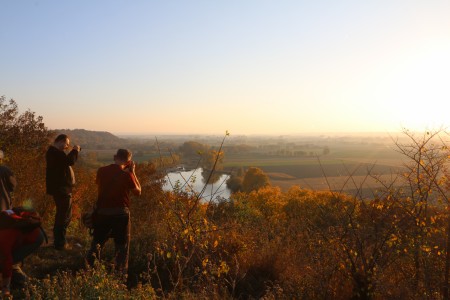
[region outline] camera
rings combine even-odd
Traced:
[[[127,168],[131,170],[131,168],[134,163],[131,159],[130,161],[128,161],[125,165],[125,170]]]

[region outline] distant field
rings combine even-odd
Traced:
[[[331,158],[322,158],[319,160],[316,158],[275,158],[273,159],[239,159],[227,160],[224,164],[225,168],[229,170],[242,167],[258,167],[262,169],[267,173],[283,173],[298,178],[304,178],[330,176],[346,176],[350,174],[359,175],[365,175],[369,170],[374,174],[389,174],[398,170],[401,166],[401,162],[393,159],[389,160],[375,161],[368,159],[363,159],[349,158],[345,159]]]
[[[373,178],[369,176],[352,176],[351,178],[348,176],[342,176],[314,178],[306,178],[291,180],[281,180],[273,178],[269,175],[270,181],[273,186],[279,186],[283,191],[287,191],[291,186],[297,186],[314,190],[329,190],[338,191],[342,190],[347,192],[362,189],[366,191],[364,192],[370,191],[371,193],[375,192],[383,186]],[[390,174],[380,175],[380,179],[386,182],[391,182],[395,176],[391,176]]]
[[[302,165],[318,165],[319,161],[316,158],[313,157],[309,158],[242,158],[224,159],[224,167],[227,168],[245,167],[254,166],[260,167],[265,166],[279,166]],[[320,162],[323,164],[335,164],[340,162],[342,160],[336,159],[328,159]]]
[[[284,192],[294,185],[315,190],[341,190],[350,193],[362,192],[364,196],[372,196],[382,185],[367,174],[376,175],[386,181],[392,180],[392,174],[396,174],[403,169],[403,157],[391,147],[383,145],[356,144],[346,145],[330,145],[331,153],[327,155],[322,155],[318,158],[309,156],[301,157],[276,157],[265,155],[234,155],[225,157],[224,165],[227,170],[252,166],[261,168],[269,177],[272,186],[279,186]]]
[[[398,171],[398,168],[396,169],[391,166],[381,165],[375,165],[375,166],[363,163],[358,164],[354,163],[343,162],[339,163],[331,163],[319,165],[318,163],[314,165],[310,164],[285,165],[263,166],[258,166],[267,173],[284,173],[299,179],[306,178],[331,177],[348,176],[352,174],[355,176],[363,176],[369,173],[374,174],[390,174]]]

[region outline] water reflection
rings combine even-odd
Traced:
[[[192,190],[199,194],[205,186],[206,181],[209,177],[209,182],[206,186],[202,198],[207,201],[216,199],[218,197],[229,199],[230,195],[230,190],[227,188],[225,183],[229,176],[228,174],[213,173],[210,178],[210,172],[201,168],[189,171],[182,171],[170,172],[166,177],[166,181],[162,189],[169,191],[173,189],[176,185],[180,186],[182,190],[187,191]]]

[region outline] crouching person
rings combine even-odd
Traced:
[[[97,172],[96,182],[98,186],[98,199],[96,205],[96,215],[94,221],[93,240],[89,251],[86,260],[89,265],[93,266],[95,259],[101,259],[101,251],[109,237],[114,238],[115,248],[115,269],[121,275],[127,275],[131,224],[130,219],[130,192],[140,196],[141,192],[141,187],[135,173],[135,164],[131,159],[132,155],[130,151],[125,149],[119,149],[114,157],[114,164],[99,168]]]
[[[4,297],[10,296],[11,283],[19,288],[26,281],[27,277],[23,271],[18,267],[18,263],[22,262],[25,258],[36,251],[41,245],[45,239],[45,234],[35,221],[31,225],[28,221],[27,212],[19,212],[11,210],[4,210],[0,212],[1,216],[0,220],[2,225],[0,228],[0,268],[2,275],[2,293]]]

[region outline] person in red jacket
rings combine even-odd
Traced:
[[[23,261],[28,256],[36,251],[44,241],[45,237],[44,233],[39,226],[36,228],[25,232],[19,229],[0,229],[0,268],[2,275],[2,292],[3,296],[10,296],[10,288],[13,271],[13,265]],[[0,213],[6,213],[15,218],[22,218],[22,216],[17,214],[11,210],[4,210]]]
[[[114,164],[102,167],[98,169],[96,181],[98,185],[98,199],[96,205],[96,217],[94,221],[94,227],[92,244],[86,258],[87,262],[90,266],[94,266],[94,261],[101,258],[101,251],[109,237],[113,237],[115,245],[115,267],[118,272],[124,275],[127,274],[131,224],[130,221],[130,193],[137,195],[141,195],[141,186],[137,178],[135,171],[135,163],[131,160],[132,156],[130,151],[126,149],[119,149],[114,157]]]

